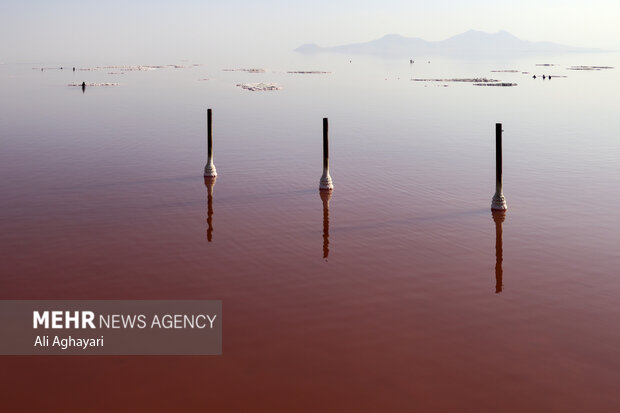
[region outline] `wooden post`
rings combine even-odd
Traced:
[[[491,210],[506,210],[507,208],[506,201],[503,193],[502,174],[502,123],[496,123],[496,190],[492,200]]]
[[[212,137],[212,110],[208,108],[207,113],[207,163],[205,167],[204,173],[204,177],[216,177],[217,175],[216,169],[213,163]]]
[[[333,190],[334,186],[331,177],[329,173],[329,148],[328,125],[328,119],[323,117],[323,173],[320,180],[320,190]]]

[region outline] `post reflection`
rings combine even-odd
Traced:
[[[207,231],[207,238],[208,242],[212,242],[213,231],[213,227],[212,223],[213,219],[213,189],[216,181],[216,177],[204,177],[204,183],[207,188],[208,200],[207,223],[208,226]]]
[[[332,195],[332,191],[324,191],[319,191],[320,195],[323,205],[323,258],[327,261],[329,254],[329,201]]]
[[[495,243],[496,256],[495,275],[496,281],[495,292],[498,293],[502,292],[503,282],[503,270],[502,266],[503,258],[503,241],[502,226],[505,219],[506,214],[506,210],[493,210],[492,213],[493,219],[495,223],[496,237],[496,245]]]

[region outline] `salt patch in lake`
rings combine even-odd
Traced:
[[[413,78],[412,81],[421,82],[456,82],[479,83],[485,83],[498,82],[500,81],[495,79],[481,78],[460,78],[440,79],[436,79],[428,78],[430,79],[417,78]]]
[[[324,71],[287,71],[288,74],[329,74],[332,72]]]
[[[504,87],[508,87],[517,86],[517,83],[512,83],[501,82],[497,83],[475,83],[472,85],[477,86],[491,86]]]
[[[575,70],[594,71],[598,71],[606,69],[612,69],[615,67],[607,66],[587,66],[584,65],[580,66],[571,66],[566,69],[569,70]]]
[[[236,69],[221,69],[224,71],[241,71],[249,73],[264,73],[265,71],[265,69],[259,68],[238,68]]]
[[[118,83],[114,83],[107,82],[103,83],[86,83],[85,86],[93,87],[98,86],[102,86],[106,87],[111,86],[117,86],[121,85]],[[68,86],[77,87],[81,87],[84,86],[80,83],[69,83]]]
[[[271,91],[280,90],[283,88],[282,87],[274,83],[264,83],[260,82],[262,83],[251,83],[237,84],[236,86],[240,87],[243,89],[251,91]]]

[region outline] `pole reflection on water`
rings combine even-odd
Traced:
[[[323,205],[323,258],[327,261],[329,253],[329,201],[332,195],[332,191],[320,190],[320,195]]]
[[[204,177],[204,183],[207,188],[208,200],[207,222],[208,226],[207,231],[207,238],[208,242],[212,242],[213,228],[212,222],[213,220],[213,189],[216,181],[216,177]]]
[[[503,258],[503,241],[502,226],[505,219],[506,211],[504,210],[493,210],[492,213],[493,219],[495,223],[496,237],[496,245],[495,243],[496,257],[495,273],[496,281],[496,288],[495,292],[498,293],[502,292],[503,282],[503,270],[502,266]]]

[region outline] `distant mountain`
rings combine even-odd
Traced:
[[[379,39],[363,43],[359,43],[330,47],[321,47],[315,44],[308,44],[298,47],[295,51],[303,53],[333,52],[351,54],[368,54],[401,57],[413,57],[423,55],[490,55],[516,53],[581,52],[599,52],[603,50],[598,49],[574,47],[548,42],[534,42],[522,40],[505,31],[500,31],[496,33],[489,33],[471,30],[441,41],[428,41],[418,38],[410,38],[395,34],[387,35]]]

